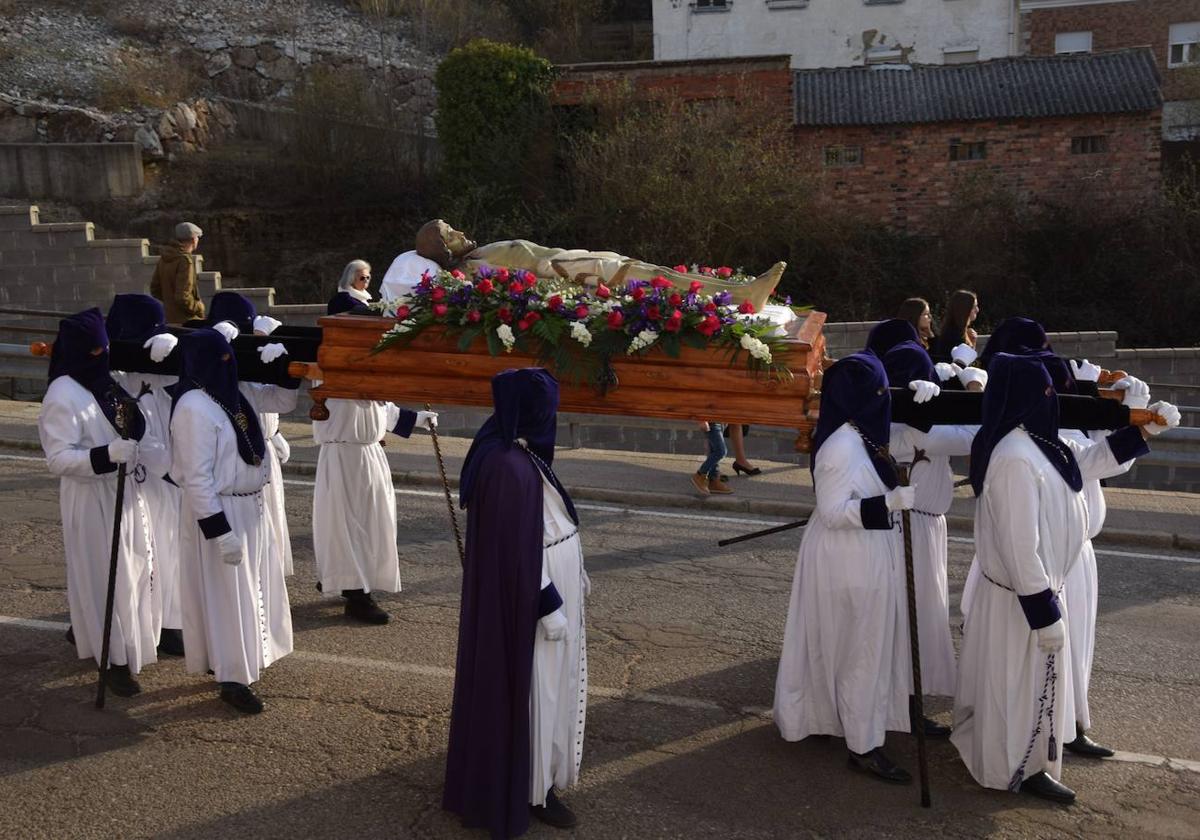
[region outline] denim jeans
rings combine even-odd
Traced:
[[[707,432],[708,454],[705,460],[697,472],[711,479],[719,478],[719,462],[726,456],[727,450],[723,434],[723,424],[715,422],[709,422],[709,431]]]

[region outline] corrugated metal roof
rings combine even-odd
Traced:
[[[1096,54],[1010,58],[963,65],[876,65],[864,67],[795,71],[794,87],[796,124],[805,126],[874,125],[1114,113],[1153,110],[1161,107],[1160,79],[1150,49],[1135,49]]]

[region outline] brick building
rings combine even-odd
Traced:
[[[1021,44],[1023,53],[1042,56],[1067,53],[1098,52],[1135,47],[1149,47],[1163,80],[1164,116],[1164,141],[1175,142],[1200,139],[1200,0],[1020,0]]]
[[[823,192],[835,205],[857,209],[868,219],[915,232],[929,230],[940,208],[948,206],[965,180],[984,177],[1028,202],[1070,203],[1087,194],[1132,207],[1153,200],[1159,191],[1161,103],[1158,73],[1152,56],[1145,49],[1090,55],[1010,58],[965,65],[892,65],[792,71],[790,56],[563,66],[554,100],[564,106],[580,105],[588,88],[624,82],[648,98],[670,94],[698,102],[732,98],[749,91],[761,99],[763,109],[778,109],[793,121],[799,163],[816,171]]]

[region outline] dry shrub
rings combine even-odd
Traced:
[[[151,56],[125,51],[99,79],[96,105],[102,110],[113,111],[137,107],[165,107],[189,97],[199,87],[199,78],[186,65],[167,56]]]
[[[118,8],[107,10],[105,19],[111,29],[117,34],[153,44],[160,44],[164,39],[168,31],[167,25],[161,21],[142,15],[131,14]]]

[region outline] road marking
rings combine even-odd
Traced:
[[[1122,551],[1113,549],[1098,547],[1093,544],[1094,550],[1097,556],[1108,556],[1132,559],[1155,560],[1178,562],[1192,564],[1200,564],[1200,557],[1193,557],[1181,555],[1164,555],[1148,553]],[[949,536],[948,541],[964,544],[974,544],[974,540],[970,538]]]
[[[291,656],[299,660],[355,668],[362,668],[404,674],[418,675],[453,680],[455,670],[443,667],[295,649]],[[694,711],[729,713],[728,708],[714,701],[699,698],[589,685],[589,696],[597,699],[649,704]],[[1200,761],[1147,754],[1118,751],[1111,760],[1173,770],[1182,770],[1200,773]],[[0,615],[0,626],[9,626],[38,631],[65,632],[69,624],[62,622],[31,619]],[[736,715],[744,718],[771,719],[771,710],[764,707],[747,706],[736,709]]]

